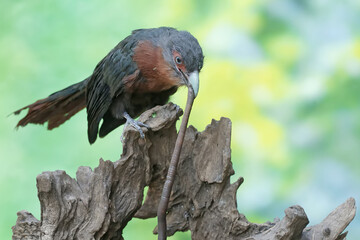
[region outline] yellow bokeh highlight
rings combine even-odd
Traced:
[[[204,129],[206,125],[210,123],[212,117],[217,120],[224,116],[230,118],[235,125],[241,122],[252,126],[257,135],[257,146],[268,161],[277,166],[282,167],[286,166],[288,160],[286,152],[284,148],[284,130],[280,124],[269,116],[263,111],[263,107],[270,106],[280,101],[286,96],[287,82],[282,70],[278,65],[267,63],[260,63],[253,66],[242,66],[231,61],[223,60],[215,60],[209,59],[200,75],[200,91],[194,105],[190,121],[196,127],[200,130]],[[253,93],[258,88],[264,89],[267,93],[265,99],[268,102],[258,102]],[[240,144],[234,137],[233,140],[237,145]]]
[[[289,35],[278,35],[273,37],[267,42],[266,47],[267,48],[269,53],[274,60],[276,60],[285,65],[289,65],[293,63],[298,59],[299,59],[303,51],[303,46],[299,39],[295,36]]]
[[[355,58],[360,60],[360,39],[356,39],[358,40],[354,41],[354,43],[352,47],[352,51],[351,51],[353,54]]]

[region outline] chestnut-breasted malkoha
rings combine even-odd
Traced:
[[[87,111],[88,133],[88,141],[93,144],[98,136],[103,137],[119,126],[127,122],[134,126],[140,133],[144,137],[141,127],[148,127],[144,124],[134,120],[144,111],[158,105],[164,105],[169,99],[170,95],[174,94],[180,86],[184,85],[192,88],[196,97],[199,87],[199,73],[202,68],[204,56],[201,48],[196,38],[186,31],[179,31],[173,28],[161,27],[160,28],[144,29],[135,30],[110,51],[96,66],[92,75],[80,82],[52,94],[48,97],[37,101],[15,112],[17,114],[28,108],[28,114],[18,122],[17,126],[24,126],[29,123],[42,124],[48,121],[48,129],[52,129],[60,125],[82,109],[86,107]],[[98,128],[102,119],[101,128]]]

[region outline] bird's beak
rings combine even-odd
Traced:
[[[188,76],[188,87],[190,87],[191,86],[193,90],[195,98],[197,96],[199,89],[199,72],[197,71],[193,71],[195,72],[191,72]]]

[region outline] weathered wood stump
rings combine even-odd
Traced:
[[[38,196],[41,204],[41,222],[24,210],[18,213],[18,219],[13,229],[13,239],[122,239],[122,232],[127,223],[134,217],[141,218],[149,218],[156,217],[156,212],[167,170],[177,135],[175,123],[183,112],[178,106],[170,103],[164,106],[159,106],[147,111],[141,115],[140,120],[152,128],[146,132],[146,139],[141,139],[138,133],[130,126],[124,130],[124,144],[121,159],[115,162],[100,160],[99,166],[93,170],[88,167],[79,167],[75,180],[62,171],[44,172],[37,177]],[[191,230],[192,239],[243,239],[252,240],[275,239],[330,239],[337,240],[344,239],[346,235],[343,231],[355,216],[355,200],[350,198],[331,213],[320,224],[305,228],[309,222],[303,208],[297,205],[285,209],[285,217],[281,220],[259,224],[249,222],[244,215],[238,212],[236,201],[236,192],[243,181],[243,177],[230,184],[230,176],[234,174],[231,161],[231,120],[222,117],[218,122],[214,120],[203,132],[199,132],[191,125],[187,130],[168,210],[167,219],[167,234],[172,235],[177,231]],[[145,186],[149,186],[145,202],[142,204]]]

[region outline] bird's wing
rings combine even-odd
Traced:
[[[86,98],[87,113],[88,129],[88,139],[90,143],[94,143],[97,137],[98,130],[98,126],[101,119],[108,109],[111,103],[110,88],[104,80],[103,67],[105,59],[103,59],[96,67],[87,87]]]
[[[133,49],[136,44],[135,40],[129,37],[118,44],[96,67],[87,86],[86,99],[88,127],[88,138],[90,143],[94,143],[97,137],[99,124],[104,115],[108,111],[114,97],[116,97],[122,94],[124,90],[124,83],[123,79],[132,74],[136,71],[136,64],[132,61]]]

